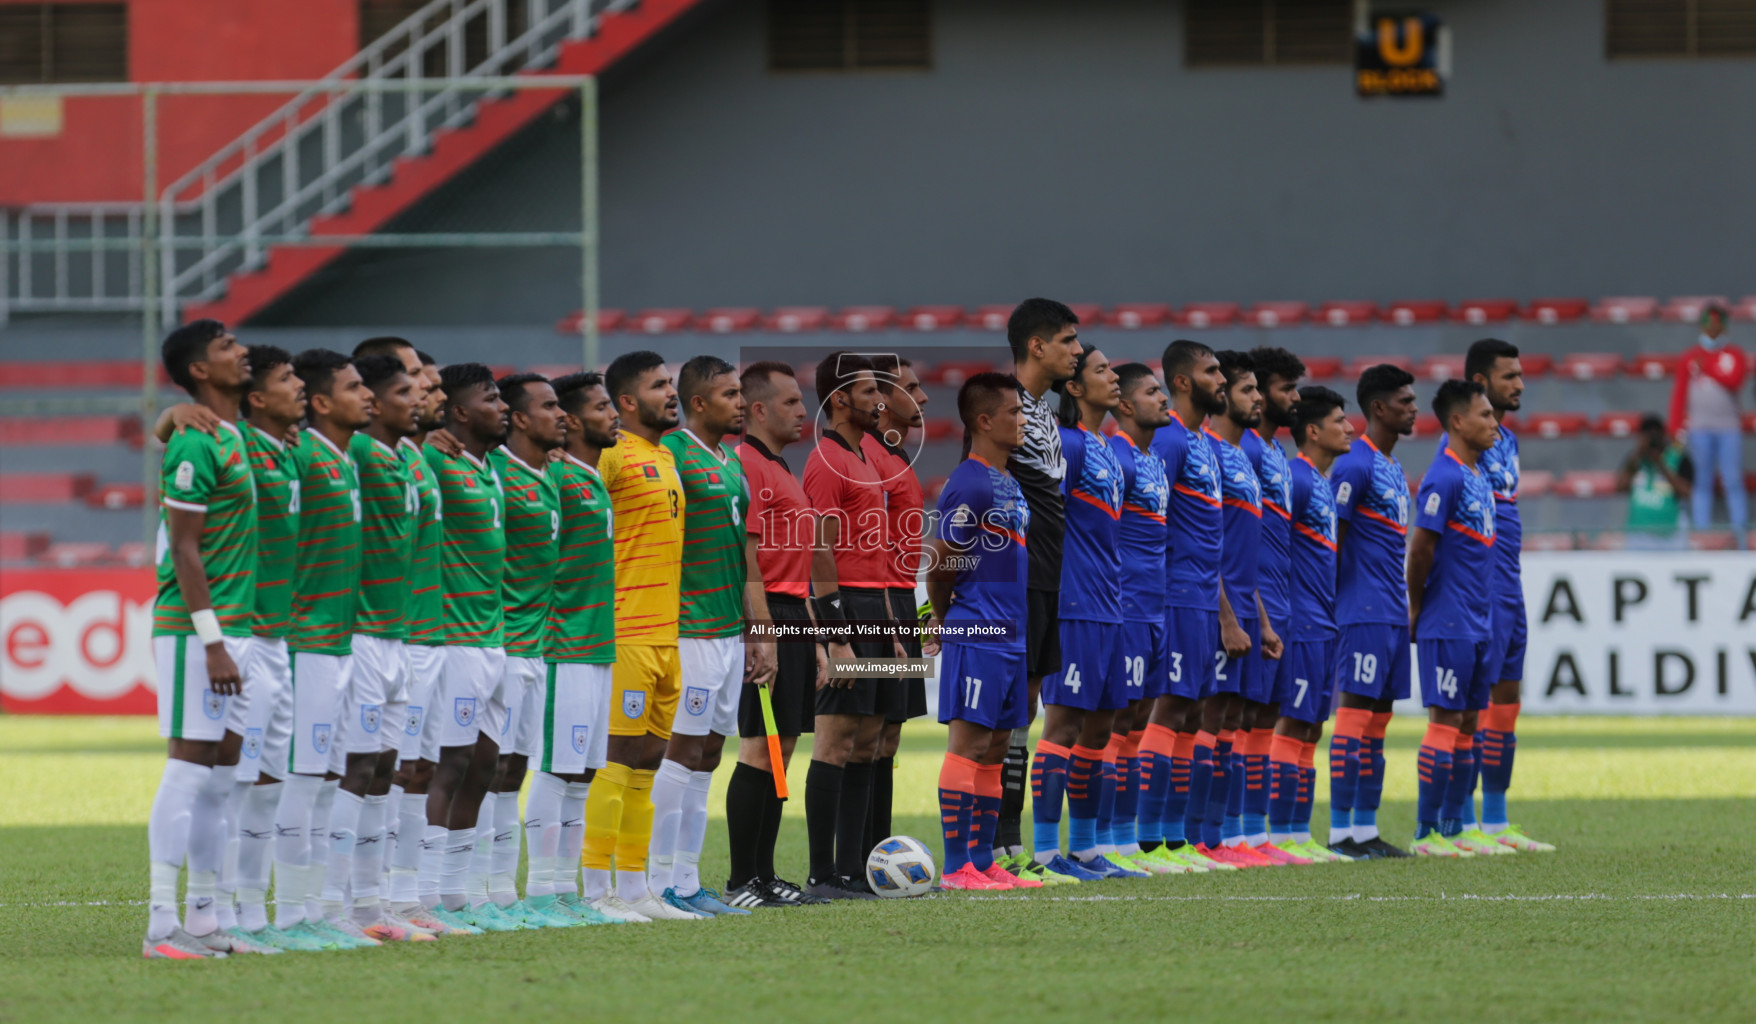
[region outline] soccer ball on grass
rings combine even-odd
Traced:
[[[921,895],[931,890],[936,878],[936,867],[932,854],[919,840],[906,836],[893,836],[882,841],[871,851],[866,868],[867,879],[873,891],[882,897],[912,897]]]

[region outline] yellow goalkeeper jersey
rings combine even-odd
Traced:
[[[615,609],[616,638],[619,645],[670,646],[677,645],[685,500],[673,453],[624,429],[616,445],[601,454],[598,468],[612,502],[616,588]]]

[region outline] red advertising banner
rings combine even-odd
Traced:
[[[6,570],[0,573],[0,708],[8,713],[69,714],[155,714],[156,708],[151,627],[156,586],[152,569],[68,570]]]

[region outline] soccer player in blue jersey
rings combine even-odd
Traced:
[[[1422,700],[1429,712],[1429,724],[1419,752],[1418,823],[1412,852],[1424,856],[1475,856],[1449,840],[1462,831],[1462,808],[1452,791],[1454,753],[1466,713],[1485,709],[1498,658],[1490,653],[1494,583],[1495,503],[1490,486],[1479,467],[1480,457],[1499,440],[1499,423],[1480,383],[1452,379],[1441,385],[1434,400],[1434,411],[1446,431],[1448,442],[1422,479],[1406,565],[1409,619],[1416,648]]]
[[[1141,748],[1146,783],[1138,813],[1140,846],[1149,853],[1161,846],[1210,870],[1219,862],[1182,849],[1201,840],[1197,826],[1204,815],[1213,772],[1214,735],[1203,728],[1198,703],[1213,692],[1216,651],[1222,646],[1233,655],[1247,654],[1251,642],[1239,627],[1219,583],[1222,518],[1219,461],[1200,431],[1208,417],[1225,411],[1225,377],[1211,348],[1197,342],[1178,339],[1165,348],[1163,374],[1170,393],[1172,422],[1156,431],[1150,449],[1164,464],[1171,493],[1166,515],[1167,527],[1164,628],[1166,648],[1163,672],[1147,681],[1146,697],[1154,702]]]
[[[1336,662],[1334,687],[1339,702],[1330,750],[1331,810],[1330,847],[1349,857],[1401,857],[1409,854],[1381,839],[1376,820],[1384,779],[1383,739],[1396,700],[1410,695],[1409,623],[1403,570],[1409,499],[1407,476],[1392,453],[1398,439],[1412,432],[1417,413],[1412,374],[1391,364],[1378,364],[1363,372],[1355,393],[1368,428],[1335,463],[1330,473],[1337,514]]]
[[[1111,742],[1121,739],[1116,757],[1117,795],[1111,823],[1118,857],[1152,873],[1203,872],[1207,869],[1182,859],[1161,844],[1143,852],[1136,827],[1142,779],[1140,752],[1153,702],[1147,699],[1148,682],[1164,677],[1164,614],[1166,519],[1171,494],[1162,459],[1150,449],[1156,430],[1171,424],[1169,396],[1150,368],[1140,362],[1117,366],[1119,401],[1114,414],[1119,431],[1108,440],[1123,474],[1123,502],[1118,527],[1122,624],[1122,655],[1129,705],[1116,713]],[[1175,735],[1161,728],[1167,739]]]
[[[1003,890],[1044,885],[1040,880],[1017,877],[993,861],[993,840],[1000,813],[1001,769],[1012,731],[1028,722],[1026,650],[1028,560],[1026,542],[1031,513],[1020,487],[1004,467],[1022,440],[1026,418],[1017,379],[988,371],[970,377],[958,392],[958,410],[970,439],[969,456],[953,471],[940,494],[938,535],[927,547],[927,591],[932,608],[925,654],[940,654],[938,718],[949,725],[948,748],[938,784],[945,848],[941,886],[956,890]],[[1003,629],[1002,635],[979,635],[982,627]],[[941,642],[940,627],[953,632]]]
[[[1280,715],[1270,747],[1269,840],[1285,851],[1318,860],[1349,860],[1311,839],[1310,824],[1316,777],[1315,751],[1330,709],[1335,646],[1336,518],[1334,498],[1328,474],[1336,458],[1347,453],[1354,439],[1342,396],[1324,387],[1304,386],[1293,410],[1291,430],[1298,453],[1289,466],[1290,558],[1290,626],[1276,694]]]
[[[1262,346],[1249,351],[1263,408],[1255,426],[1243,432],[1238,444],[1254,469],[1261,489],[1261,540],[1258,555],[1258,592],[1265,626],[1284,643],[1290,631],[1290,570],[1291,556],[1290,469],[1285,453],[1275,438],[1280,427],[1290,427],[1306,366],[1285,348]],[[1307,856],[1270,843],[1267,816],[1271,785],[1269,766],[1273,736],[1280,714],[1279,695],[1287,685],[1291,664],[1284,656],[1261,661],[1258,685],[1262,699],[1247,706],[1244,729],[1234,750],[1234,760],[1241,760],[1245,785],[1242,797],[1243,828],[1246,844],[1271,859],[1278,853],[1309,860]]]
[[[1111,877],[1147,877],[1148,873],[1110,862],[1099,848],[1098,820],[1105,797],[1114,807],[1114,778],[1104,785],[1104,755],[1117,711],[1128,705],[1122,660],[1120,567],[1117,538],[1122,502],[1122,469],[1100,431],[1104,419],[1120,400],[1118,380],[1102,352],[1083,342],[1071,379],[1055,385],[1060,397],[1059,440],[1066,468],[1062,483],[1066,521],[1059,597],[1060,669],[1043,677],[1041,692],[1046,721],[1032,763],[1035,864],[1042,872],[1025,869],[1028,878],[1083,881]],[[1060,853],[1059,832],[1064,795],[1069,809],[1069,863]]]
[[[1263,403],[1251,359],[1242,352],[1224,351],[1217,354],[1225,382],[1226,411],[1210,419],[1204,433],[1220,467],[1224,545],[1220,559],[1221,592],[1248,641],[1241,653],[1215,646],[1215,692],[1203,710],[1203,729],[1216,735],[1212,779],[1202,827],[1202,850],[1246,868],[1296,861],[1282,851],[1258,852],[1247,842],[1243,820],[1246,780],[1243,752],[1237,749],[1242,731],[1249,727],[1256,713],[1272,700],[1272,671],[1267,662],[1280,657],[1280,641],[1268,623],[1258,592],[1262,523],[1261,488],[1255,470],[1239,443],[1261,420]]]
[[[1518,438],[1503,422],[1507,413],[1519,410],[1524,386],[1518,348],[1502,340],[1490,338],[1474,342],[1466,354],[1465,378],[1481,384],[1500,424],[1498,442],[1482,456],[1480,466],[1494,493],[1496,514],[1495,569],[1496,582],[1491,655],[1497,659],[1489,701],[1473,737],[1474,768],[1465,800],[1473,811],[1473,780],[1479,775],[1484,795],[1480,826],[1471,829],[1469,816],[1458,844],[1475,850],[1485,838],[1520,852],[1551,852],[1554,846],[1531,838],[1507,819],[1506,796],[1512,777],[1527,631],[1527,623],[1520,569],[1522,530],[1517,502],[1521,474]]]

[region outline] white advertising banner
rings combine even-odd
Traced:
[[[1529,632],[1521,702],[1526,713],[1603,714],[1756,715],[1756,554],[1740,552],[1530,552],[1522,557]]]

